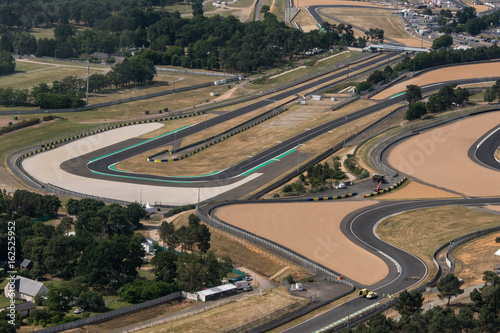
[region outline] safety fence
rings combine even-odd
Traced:
[[[324,197],[308,198],[307,201],[321,201],[332,200],[348,198],[353,196],[357,195],[357,192],[353,192],[345,195],[341,195],[335,196]]]
[[[389,192],[395,189],[403,184],[407,179],[406,177],[403,177],[399,182],[387,188],[381,189],[383,190],[376,191],[372,193],[363,195],[363,198],[366,198],[375,196],[380,194]]]
[[[500,59],[486,59],[488,60],[473,61],[469,62],[457,63],[442,65],[432,67],[421,70],[413,74],[412,76],[415,77],[432,70],[443,68],[458,66],[474,64],[488,63],[493,62],[499,62],[500,60]]]
[[[54,333],[76,328],[81,326],[86,325],[92,324],[103,320],[107,320],[115,317],[123,315],[140,310],[146,309],[152,306],[158,305],[181,297],[181,293],[180,291],[156,299],[133,305],[115,310],[95,315],[95,316],[84,318],[71,322],[59,325],[54,326],[39,330],[34,331],[40,333]]]
[[[358,96],[355,97],[350,99],[338,105],[334,105],[336,106],[332,107],[332,111],[334,111],[339,110],[339,109],[344,107],[358,100],[359,100],[360,97]]]
[[[172,162],[182,160],[191,156],[219,143],[220,143],[233,136],[241,133],[267,121],[284,112],[288,110],[282,106],[290,102],[288,101],[284,103],[277,106],[275,110],[268,112],[267,111],[264,115],[260,115],[247,122],[242,125],[237,126],[223,133],[208,139],[206,144],[199,142],[193,144],[183,148],[183,150],[198,146],[201,144],[203,145],[194,149],[189,152],[177,157],[169,159],[155,159],[155,157],[165,154],[167,151],[165,150],[148,157],[146,161],[160,163]],[[174,154],[171,150],[170,154]]]
[[[138,121],[122,123],[121,124],[113,125],[100,129],[76,135],[50,142],[46,144],[41,144],[42,148],[25,154],[19,157],[19,161],[25,158],[47,150],[55,148],[57,144],[71,141],[79,139],[88,136],[115,129],[127,126],[157,122],[173,120],[184,118],[191,117],[199,115],[204,114],[204,112],[198,112],[184,115],[168,117]]]

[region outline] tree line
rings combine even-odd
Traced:
[[[11,88],[0,88],[0,104],[7,106],[35,106],[46,109],[78,108],[87,104],[83,99],[86,91],[86,79],[73,76],[68,76],[59,81],[53,81],[50,87],[45,83],[41,83],[29,90],[25,89],[15,90]],[[105,89],[115,87],[115,88],[127,86],[133,84],[145,84],[152,81],[156,73],[155,67],[151,61],[143,57],[134,56],[127,59],[122,63],[115,65],[112,70],[105,74],[95,73],[89,76],[89,92],[101,91]]]
[[[374,315],[365,323],[361,324],[354,328],[344,329],[338,332],[347,333],[370,333],[389,332],[393,333],[416,332],[427,333],[448,332],[452,333],[477,332],[495,333],[500,331],[499,311],[500,307],[500,278],[495,272],[485,271],[483,275],[484,286],[471,292],[470,296],[471,302],[462,307],[456,312],[448,307],[435,306],[423,313],[422,305],[424,299],[421,292],[417,291],[408,292],[404,291],[397,296],[393,307],[401,316],[399,320],[395,320],[380,313]],[[460,289],[460,281],[455,275],[449,274],[438,283],[439,299],[445,299],[462,294],[464,289]]]

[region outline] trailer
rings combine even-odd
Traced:
[[[214,85],[223,85],[227,83],[227,80],[226,79],[222,79],[220,80],[216,80],[214,81]]]
[[[233,285],[237,287],[237,290],[248,289],[251,287],[248,281],[244,280],[240,281],[237,281],[233,282]]]

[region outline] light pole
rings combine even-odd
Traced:
[[[142,193],[143,189],[140,189],[140,202],[142,206]]]
[[[174,78],[173,85],[174,83],[173,92],[174,94],[175,92],[175,84],[176,78]]]
[[[346,135],[347,120],[347,116],[345,116],[344,133],[344,138],[343,147],[345,147]]]
[[[176,147],[175,149],[176,145],[176,137],[177,131],[175,131],[174,134],[174,139],[173,152],[175,155],[175,151]]]
[[[297,149],[297,174],[299,174],[299,166],[300,162],[299,158],[300,156],[300,152],[298,150],[299,147],[303,145],[304,144],[298,144]]]
[[[207,119],[208,115],[206,113],[205,116],[205,144],[207,140]]]

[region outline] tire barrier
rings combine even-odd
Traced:
[[[313,332],[314,333],[318,333],[327,331],[333,329],[341,324],[347,323],[352,318],[353,318],[362,314],[367,311],[371,310],[372,309],[380,304],[381,303],[377,302],[373,304],[360,310],[337,321],[324,327]]]
[[[48,145],[43,148],[25,154],[20,157],[19,160],[21,160],[27,157],[43,152],[57,147],[56,146],[55,144],[53,145]]]
[[[372,197],[383,193],[389,192],[395,189],[403,184],[407,179],[407,177],[405,176],[397,183],[387,188],[369,194],[363,195],[363,199],[364,198]]]
[[[233,136],[243,132],[256,126],[284,112],[288,109],[284,108],[285,109],[277,110],[273,113],[257,121],[242,128],[235,130],[232,132],[224,135],[216,139],[211,142],[206,144],[183,155],[175,158],[169,159],[154,159],[154,155],[147,158],[148,163],[149,162],[162,163],[179,161],[187,158],[210,147],[227,139]],[[169,153],[172,154],[172,152]]]
[[[348,198],[353,196],[357,195],[357,192],[353,192],[345,195],[341,195],[335,196],[324,197],[310,198],[305,201],[321,201],[332,200]]]
[[[129,122],[124,123],[111,126],[98,130],[93,131],[63,139],[58,140],[52,142],[46,145],[54,145],[60,143],[71,141],[77,139],[102,132],[114,129],[133,125],[149,123],[167,121],[174,120],[191,117],[201,115],[207,113],[203,111],[201,112],[197,112],[184,115],[173,116],[153,119],[137,121]]]

